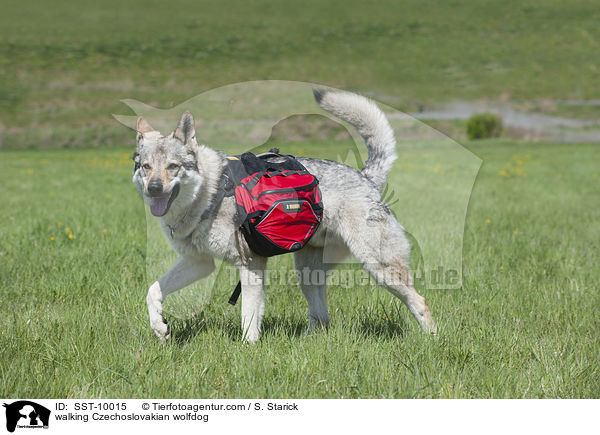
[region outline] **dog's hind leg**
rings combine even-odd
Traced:
[[[308,304],[309,314],[309,320],[308,333],[312,332],[315,328],[322,326],[327,326],[330,320],[327,305],[327,284],[326,282],[328,270],[335,266],[334,264],[327,264],[323,262],[324,249],[320,247],[312,247],[308,246],[297,252],[294,255],[295,266],[299,275],[299,284]]]
[[[409,268],[406,262],[395,258],[391,263],[381,263],[379,264],[368,261],[362,264],[363,268],[369,272],[376,280],[378,284],[385,286],[392,294],[400,299],[407,307],[419,324],[423,331],[435,334],[436,328],[428,307],[426,304],[425,298],[418,294],[414,288]]]
[[[259,339],[261,328],[262,319],[264,314],[265,301],[264,284],[264,275],[266,267],[266,259],[260,257],[256,257],[247,265],[239,266],[240,279],[242,287],[241,320],[242,324],[243,340],[250,343],[254,343]]]
[[[424,298],[415,291],[408,263],[410,246],[400,225],[389,212],[380,209],[371,214],[371,218],[366,221],[356,217],[352,222],[347,222],[349,231],[344,235],[344,239],[352,253],[362,266],[366,270],[376,279],[377,283],[384,286],[404,303],[424,331],[434,333],[436,328]]]
[[[194,258],[180,257],[172,267],[160,278],[150,286],[146,299],[148,308],[151,327],[159,338],[164,339],[168,339],[170,335],[168,326],[163,317],[163,310],[162,303],[168,294],[181,289],[200,279],[209,275],[215,268],[213,259],[208,257]]]

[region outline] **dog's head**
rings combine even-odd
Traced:
[[[173,208],[180,208],[185,207],[191,203],[197,194],[202,184],[197,162],[197,144],[195,136],[194,120],[190,112],[185,112],[175,130],[167,136],[163,136],[160,132],[154,130],[144,118],[140,117],[137,122],[136,128],[137,134],[137,147],[133,157],[134,163],[133,183],[144,200],[150,207],[151,213],[158,217],[164,216]]]

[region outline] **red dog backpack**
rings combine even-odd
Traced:
[[[240,228],[250,248],[259,255],[266,257],[297,251],[305,246],[317,229],[322,219],[323,209],[317,178],[311,174],[292,155],[280,155],[277,149],[273,149],[268,153],[256,155],[249,153],[229,158],[228,163],[229,174],[235,186],[235,195]]]
[[[291,155],[281,155],[277,149],[273,149],[269,152],[257,155],[250,153],[228,158],[226,176],[233,183],[237,207],[237,217],[240,228],[251,250],[262,256],[267,257],[296,251],[305,246],[317,229],[322,219],[323,209],[317,178],[311,174]],[[241,292],[241,282],[239,282],[229,300],[230,304],[235,305]]]

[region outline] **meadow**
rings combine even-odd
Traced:
[[[600,9],[592,2],[581,0],[570,1],[567,8],[560,0],[528,1],[384,1],[367,8],[362,1],[307,1],[300,3],[236,0],[227,2],[187,0],[168,2],[137,0],[125,2],[110,0],[78,2],[77,7],[67,0],[53,1],[50,8],[41,0],[24,2],[5,0],[0,20],[0,146],[8,149],[126,145],[128,138],[110,116],[128,111],[119,101],[127,97],[166,109],[206,90],[236,82],[270,79],[303,81],[363,92],[403,111],[414,111],[452,100],[487,100],[508,102],[529,111],[597,119],[599,106],[572,107],[563,101],[597,99],[600,74]]]
[[[185,102],[211,89],[247,81],[272,79],[314,83],[360,92],[402,111],[430,110],[451,101],[494,101],[525,111],[593,120],[600,118],[598,96],[600,73],[600,10],[592,1],[481,1],[387,0],[367,6],[361,1],[304,2],[179,0],[174,2],[97,0],[47,2],[4,0],[0,17],[0,187],[0,397],[13,398],[268,398],[600,398],[599,288],[600,198],[598,194],[600,150],[597,143],[522,142],[508,137],[462,144],[483,161],[468,203],[461,249],[462,287],[452,290],[421,288],[439,328],[437,337],[422,335],[404,307],[385,290],[367,283],[348,288],[334,283],[328,292],[332,323],[328,329],[306,337],[307,306],[297,285],[269,285],[263,337],[255,346],[241,343],[239,307],[226,304],[233,285],[226,271],[167,299],[165,307],[173,339],[162,344],[149,327],[145,298],[148,286],[174,257],[170,251],[156,258],[155,240],[148,237],[144,206],[131,184],[133,132],[116,121],[112,114],[136,119],[124,99],[147,103],[170,120]],[[436,163],[431,158],[441,134],[410,142],[413,125],[396,132],[410,148],[403,148],[390,176],[398,185],[423,173],[422,183],[396,190],[397,205],[411,204],[418,213],[398,218],[415,230],[412,262],[416,266],[438,240],[444,255],[447,233],[429,233],[419,223],[445,217],[437,211],[453,197],[431,198],[426,187],[431,179],[451,190],[450,176],[465,169],[453,155]],[[296,119],[288,119],[287,129],[273,130],[270,141],[289,153],[335,159],[353,147],[346,134]],[[263,120],[253,108],[233,122],[240,139],[236,153]],[[217,112],[193,112],[201,125],[221,126],[231,107],[222,104]],[[459,140],[464,132],[464,121],[447,119],[430,122]],[[291,270],[290,256],[270,260],[273,270]],[[301,99],[314,106],[309,91]]]
[[[4,152],[0,167],[0,180],[6,193],[0,217],[4,223],[0,245],[2,293],[0,329],[0,397],[184,397],[223,398],[247,397],[314,398],[470,398],[575,398],[600,396],[598,290],[599,276],[596,264],[600,238],[597,165],[600,150],[595,144],[533,144],[499,140],[466,145],[484,161],[469,204],[463,252],[463,288],[459,290],[422,290],[440,329],[437,337],[424,336],[403,306],[384,290],[370,285],[348,288],[332,285],[329,294],[332,322],[330,329],[306,337],[307,307],[298,287],[273,284],[268,287],[264,333],[259,343],[250,347],[241,343],[239,305],[233,308],[226,303],[232,288],[229,280],[218,278],[212,295],[195,311],[182,316],[168,315],[174,339],[160,343],[148,325],[145,297],[148,283],[157,277],[146,275],[146,225],[143,205],[130,182],[130,148]],[[286,150],[301,149],[308,154],[336,153],[345,142],[281,144]],[[291,268],[291,259],[286,256],[271,260],[273,268]],[[178,313],[176,297],[167,306],[166,313]]]

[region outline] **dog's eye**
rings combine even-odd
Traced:
[[[170,163],[172,164],[169,164],[167,168],[170,170],[174,170],[179,168],[181,166],[175,163]]]
[[[149,164],[147,163],[145,163],[142,167],[146,170],[150,170],[151,168]]]

